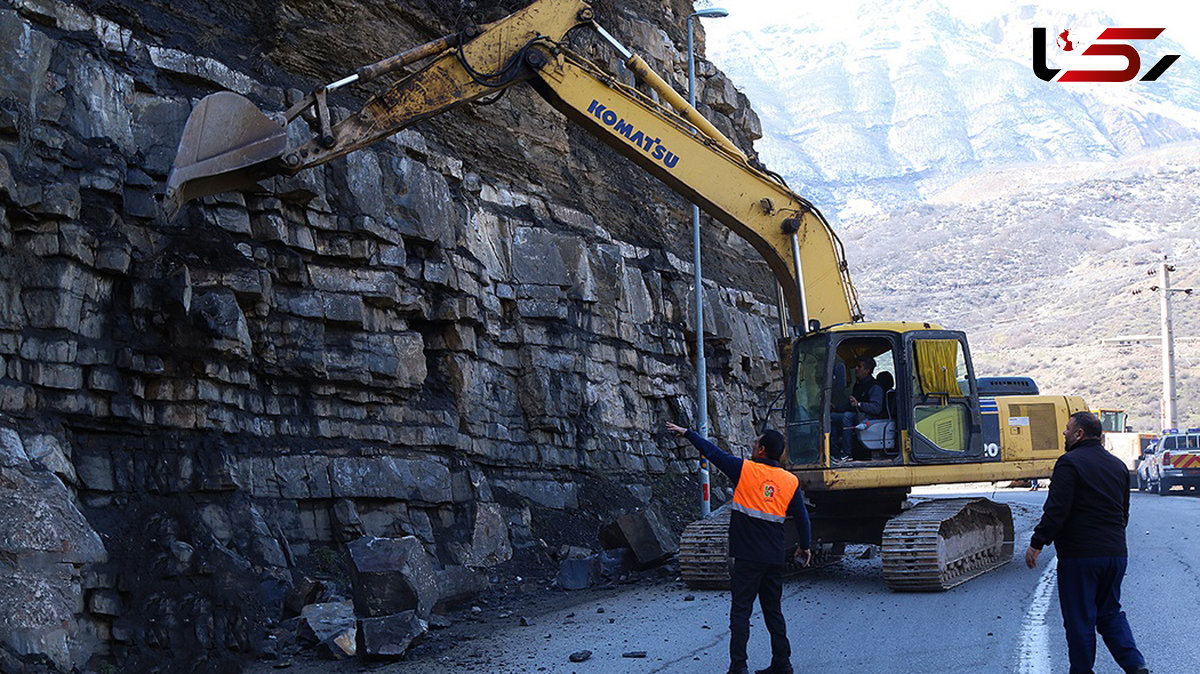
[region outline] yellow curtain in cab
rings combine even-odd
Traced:
[[[951,397],[963,397],[957,381],[958,340],[931,340],[914,340],[919,380],[924,395],[941,395]]]

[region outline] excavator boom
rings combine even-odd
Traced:
[[[747,241],[761,254],[783,289],[791,324],[805,331],[811,320],[825,326],[862,319],[838,238],[816,208],[786,187],[780,179],[752,165],[740,150],[688,104],[643,62],[601,31],[626,57],[626,64],[666,105],[617,80],[561,43],[566,33],[581,25],[596,25],[588,0],[540,0],[505,19],[459,35],[448,36],[357,71],[354,75],[318,90],[283,114],[268,116],[238,94],[223,91],[202,99],[187,121],[167,187],[167,204],[173,210],[189,199],[247,186],[264,177],[294,174],[373,143],[419,121],[527,81],[559,111],[697,205]],[[329,90],[396,70],[425,57],[431,60],[336,124],[331,120],[327,97]],[[288,124],[302,113],[312,129],[312,138],[295,146],[289,143]]]

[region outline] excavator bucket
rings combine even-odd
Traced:
[[[174,214],[182,204],[191,199],[244,187],[273,172],[270,165],[284,153],[287,145],[287,133],[283,125],[269,118],[245,97],[231,92],[220,92],[204,97],[192,112],[186,122],[173,167],[167,181],[166,204],[169,213]]]

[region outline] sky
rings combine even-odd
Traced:
[[[953,10],[955,14],[981,23],[1025,5],[1071,13],[1104,12],[1111,16],[1119,27],[1165,27],[1164,37],[1169,37],[1183,45],[1191,54],[1200,55],[1200,3],[1184,0],[1043,0],[1035,2],[1028,0],[941,0],[942,4]],[[766,15],[777,17],[784,14],[829,25],[842,22],[845,17],[853,15],[859,6],[872,4],[872,0],[800,0],[696,0],[695,7],[722,7],[730,11],[730,16],[722,19],[705,19],[705,27],[710,32],[744,29]]]

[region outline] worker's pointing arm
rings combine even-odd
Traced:
[[[732,482],[736,484],[740,476],[743,459],[731,455],[723,451],[710,442],[691,430],[668,422],[665,428],[680,437],[686,438],[707,459],[715,466],[729,477]]]

